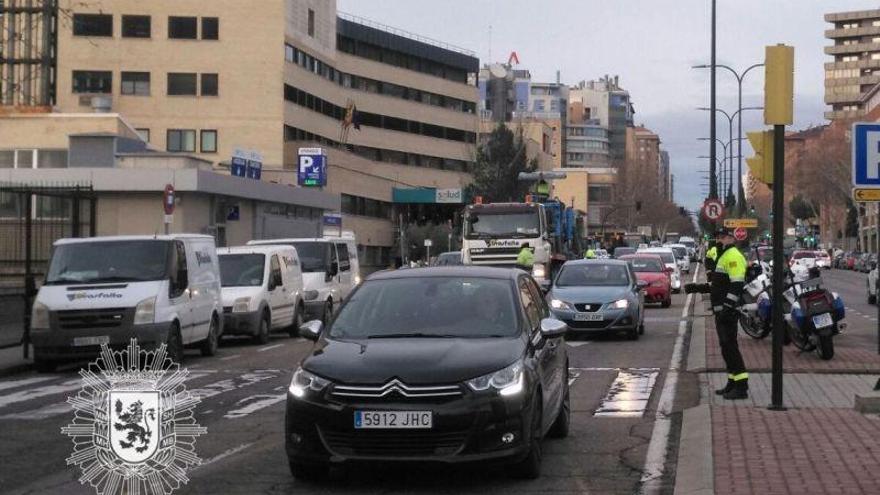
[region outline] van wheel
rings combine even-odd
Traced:
[[[40,359],[35,359],[34,362],[35,369],[40,373],[51,373],[55,371],[57,367],[57,363],[53,361]]]
[[[299,330],[303,324],[304,314],[304,308],[302,304],[298,305],[294,316],[293,323],[289,329],[289,334],[291,338],[298,336]]]
[[[182,340],[178,324],[174,323],[169,332],[166,342],[166,353],[171,360],[176,363],[182,363],[184,358],[184,352]]]
[[[322,318],[323,325],[326,326],[328,325],[333,315],[333,300],[329,299],[325,304],[324,311]]]
[[[214,356],[217,351],[219,339],[219,327],[217,315],[212,315],[208,334],[206,338],[202,343],[200,349],[202,355],[207,357]]]
[[[269,314],[266,312],[264,312],[260,320],[260,325],[257,334],[253,338],[255,344],[263,345],[269,342],[270,318]]]

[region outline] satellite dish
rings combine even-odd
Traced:
[[[492,76],[496,78],[505,78],[507,75],[507,69],[503,65],[499,64],[493,64],[489,66],[489,71]]]

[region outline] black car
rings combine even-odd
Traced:
[[[331,463],[350,461],[437,461],[447,463],[494,460],[514,465],[513,473],[530,479],[540,475],[542,438],[546,435],[566,437],[569,425],[568,357],[562,338],[568,327],[553,318],[536,282],[523,271],[480,267],[434,267],[417,270],[389,271],[374,274],[354,291],[327,328],[318,321],[306,322],[300,334],[317,342],[293,375],[287,396],[286,449],[293,476],[314,479],[325,476]]]
[[[462,265],[461,251],[451,251],[449,252],[445,252],[438,255],[432,264],[432,266],[451,266]]]

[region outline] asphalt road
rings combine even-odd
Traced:
[[[672,308],[648,307],[645,333],[638,342],[610,336],[568,341],[572,378],[572,427],[568,439],[544,441],[543,477],[536,481],[513,480],[504,469],[475,465],[454,467],[429,465],[361,465],[335,471],[329,482],[307,483],[291,478],[283,447],[284,403],[292,370],[313,344],[300,338],[276,337],[266,346],[255,346],[246,341],[225,340],[216,357],[204,358],[189,350],[184,366],[193,373],[186,386],[204,397],[196,412],[196,419],[209,432],[196,440],[196,452],[204,462],[189,472],[190,483],[173,493],[483,493],[633,493],[639,490],[657,407],[678,333],[685,296],[675,294]],[[95,493],[91,487],[79,485],[77,469],[64,463],[72,451],[71,439],[61,434],[61,428],[71,422],[74,413],[65,400],[79,391],[82,382],[73,368],[44,376],[31,372],[0,379],[0,493]],[[679,423],[673,418],[669,461],[674,467]],[[680,383],[680,402],[696,395],[696,383]],[[608,400],[633,398],[641,392],[650,398],[647,404],[632,401],[612,402]],[[663,493],[672,493],[673,479],[665,476],[660,484]]]
[[[835,346],[844,347],[856,347],[876,351],[878,334],[878,309],[876,305],[868,305],[867,300],[867,274],[852,271],[832,269],[834,270],[823,270],[822,275],[825,286],[830,290],[837,292],[844,301],[847,312],[845,320],[848,326],[843,334],[835,338]]]

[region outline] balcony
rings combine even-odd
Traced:
[[[839,111],[826,111],[824,114],[825,119],[830,120],[846,120],[855,119],[860,117],[864,115],[864,110],[843,110]]]
[[[824,19],[825,21],[830,23],[860,21],[867,19],[880,19],[880,10],[865,10],[861,11],[856,11],[836,13],[831,13],[825,14]]]
[[[880,35],[880,26],[864,26],[859,28],[837,29],[830,29],[825,31],[825,37],[830,39],[847,38],[861,36],[865,36]]]
[[[829,55],[850,54],[859,54],[869,52],[880,51],[880,43],[871,43],[859,43],[848,45],[837,45],[824,47],[824,53]]]
[[[862,97],[861,93],[851,94],[830,94],[826,92],[824,99],[824,102],[829,105],[834,104],[856,104],[860,102]]]

